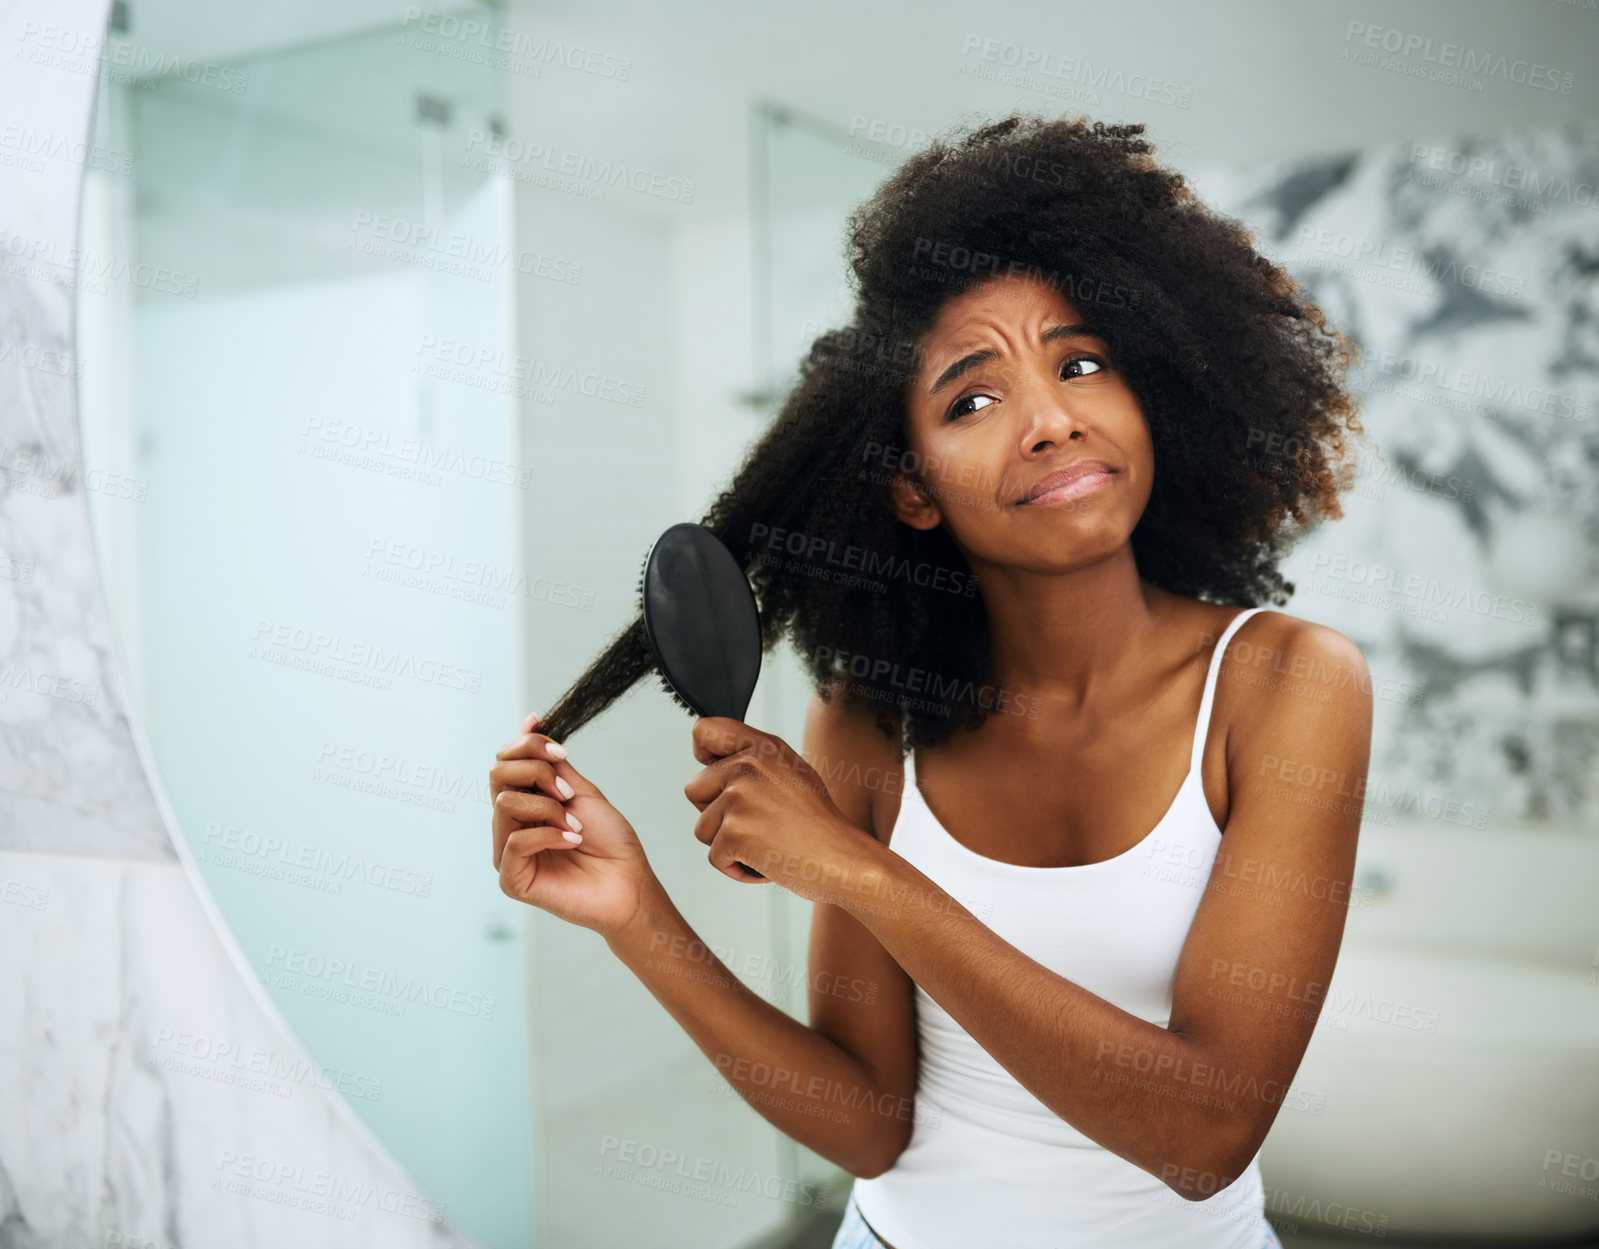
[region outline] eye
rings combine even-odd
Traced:
[[[1085,377],[1108,369],[1108,363],[1096,355],[1084,354],[1068,358],[1062,365],[1062,377],[1066,379]],[[980,400],[994,402],[993,397],[980,392],[974,392],[960,397],[952,403],[945,416],[946,422],[957,420],[981,409],[965,406]]]
[[[993,402],[992,396],[978,392],[959,397],[950,407],[946,414],[946,421],[958,419],[980,409],[974,408],[966,408],[962,406],[981,398]]]

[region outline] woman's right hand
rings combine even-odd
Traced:
[[[500,750],[490,774],[494,866],[499,873],[502,893],[609,937],[633,919],[655,879],[634,829],[593,783],[579,773],[564,756],[564,749],[536,730],[537,716],[529,715],[523,725],[523,735]],[[562,833],[569,828],[580,835],[578,843],[567,840]]]

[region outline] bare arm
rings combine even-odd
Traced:
[[[865,927],[839,907],[818,903],[813,918],[808,975],[809,1027],[756,995],[705,947],[658,883],[651,883],[632,922],[606,939],[609,946],[678,1022],[739,1094],[773,1125],[853,1175],[867,1179],[889,1168],[911,1134],[915,1080],[914,1005],[910,980]],[[882,767],[828,768],[828,761],[898,763],[897,755],[866,718],[813,698],[805,730],[806,752],[826,780],[832,798],[853,824],[872,833],[872,788],[854,777],[882,774]]]

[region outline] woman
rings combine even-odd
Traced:
[[[697,720],[692,741],[703,770],[685,787],[714,867],[744,881],[743,866],[813,902],[809,1026],[764,1002],[704,952],[652,873],[633,829],[558,745],[652,668],[637,620],[541,721],[532,715],[492,768],[494,861],[505,893],[599,932],[759,1114],[857,1177],[836,1246],[954,1249],[983,1245],[1247,1249],[1273,1244],[1256,1157],[1309,1041],[1343,933],[1370,739],[1370,686],[1359,650],[1338,632],[1257,606],[1291,591],[1275,564],[1296,536],[1338,510],[1345,433],[1359,428],[1342,380],[1348,353],[1289,277],[1150,158],[1141,128],[1014,117],[935,143],[906,162],[851,219],[849,242],[858,300],[853,325],[817,339],[782,413],[703,521],[742,557],[759,596],[768,646],[788,633],[816,682],[800,756],[784,741],[723,717]]]

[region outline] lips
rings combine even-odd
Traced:
[[[1048,503],[1076,497],[1102,485],[1115,471],[1107,462],[1095,459],[1081,461],[1047,475],[1032,487],[1027,496],[1018,502],[1022,504]]]

